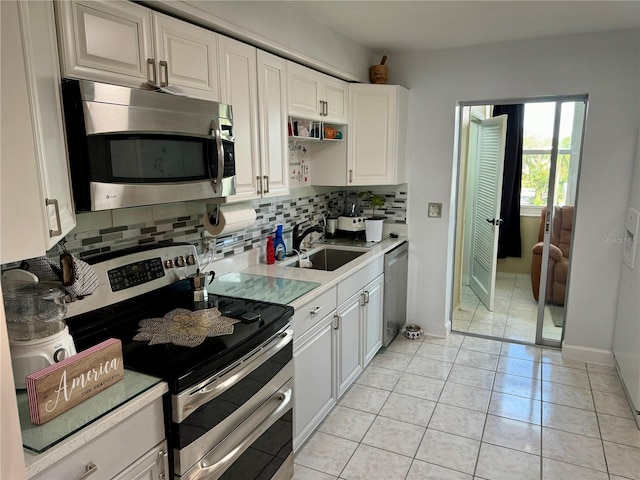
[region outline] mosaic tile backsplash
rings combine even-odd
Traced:
[[[203,239],[203,216],[207,209],[206,203],[188,202],[81,214],[77,215],[77,226],[65,239],[65,247],[67,251],[81,258],[138,245],[166,242],[188,242],[197,246],[199,251],[203,251],[203,242],[211,244],[212,238]],[[216,255],[230,255],[265,246],[267,236],[273,233],[277,224],[282,224],[286,243],[290,246],[293,225],[307,221],[320,223],[323,214],[327,215],[340,213],[344,207],[344,202],[351,190],[337,190],[330,187],[306,187],[293,190],[291,195],[252,201],[251,205],[256,211],[257,219],[254,225],[248,229],[215,239]],[[385,207],[376,210],[376,215],[384,210],[385,223],[407,224],[407,185],[360,189],[367,190],[371,189],[386,198]],[[54,259],[59,259],[61,248],[57,245],[46,254]],[[361,203],[362,215],[371,215],[371,210],[365,201]]]

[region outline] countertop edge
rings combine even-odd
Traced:
[[[60,443],[41,454],[36,454],[24,449],[27,479],[41,472],[81,446],[92,440],[138,411],[142,408],[168,392],[168,386],[166,382],[160,382],[127,402],[113,411],[89,425]]]

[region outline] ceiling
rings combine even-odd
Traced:
[[[640,0],[622,1],[426,1],[376,1],[344,0],[326,1],[312,0],[289,2],[356,43],[378,53],[392,53],[424,51],[563,35],[640,27]]]

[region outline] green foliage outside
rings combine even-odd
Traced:
[[[548,193],[548,184],[550,168],[550,154],[529,154],[523,153],[523,160],[522,188],[521,203],[537,206],[542,206],[546,205]],[[556,199],[555,204],[564,205],[566,198],[566,189],[569,177],[570,154],[559,154],[557,162],[556,183]],[[550,150],[549,139],[536,137],[525,137],[523,143],[523,150]],[[559,149],[571,149],[571,137],[566,137],[560,140]]]

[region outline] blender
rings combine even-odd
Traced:
[[[18,389],[26,388],[25,380],[28,375],[76,354],[75,346],[65,321],[66,309],[64,302],[65,292],[60,288],[39,283],[37,276],[22,270],[14,273],[10,270],[2,275],[2,288],[7,327],[15,384]]]

